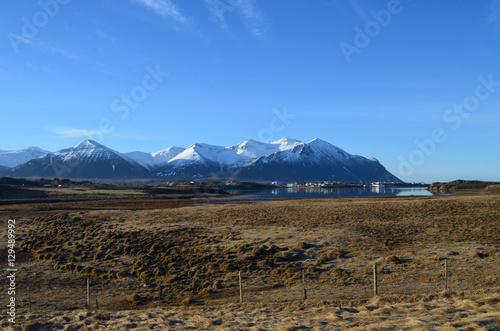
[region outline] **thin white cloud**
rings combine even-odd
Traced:
[[[98,130],[93,130],[79,129],[68,127],[51,127],[49,128],[48,128],[51,132],[56,134],[61,137],[65,138],[84,137],[91,137],[97,135],[102,134],[102,132]]]
[[[266,33],[268,25],[266,16],[260,11],[256,7],[253,0],[230,0],[245,19],[245,24],[252,34],[257,37],[261,37]]]
[[[182,14],[176,4],[169,0],[133,0],[134,2],[144,6],[155,12],[161,16],[170,18],[180,23],[187,24],[189,20]]]
[[[51,44],[42,41],[34,42],[26,39],[25,43],[42,52],[47,53],[54,54],[68,58],[77,61],[82,59],[81,55],[76,52],[54,46]]]
[[[57,55],[68,58],[72,60],[78,61],[82,59],[81,55],[73,51],[72,51],[57,47],[45,42],[40,42],[32,45],[37,48],[46,53],[56,54]]]
[[[487,21],[490,23],[498,25],[500,21],[500,1],[498,0],[493,0],[490,4],[488,10],[489,8],[489,14],[487,18]]]
[[[54,72],[51,68],[44,66],[40,66],[36,64],[29,62],[26,63],[27,67],[28,67],[36,71],[42,71],[48,74],[50,74]]]
[[[222,29],[226,29],[227,25],[225,17],[225,13],[228,11],[233,11],[234,9],[235,8],[231,6],[224,2],[220,0],[204,0],[204,2],[206,6],[209,10],[214,19],[217,21]]]
[[[227,29],[226,14],[232,12],[239,14],[243,19],[244,25],[253,36],[258,37],[262,37],[267,31],[269,25],[267,18],[256,6],[254,0],[204,0],[205,5],[209,10],[211,14],[223,29]]]

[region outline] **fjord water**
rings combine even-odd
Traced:
[[[401,196],[409,196],[413,195],[424,196],[429,196],[433,194],[425,189],[425,187],[408,187],[402,188],[380,187],[366,187],[344,188],[301,188],[278,188],[270,190],[250,191],[228,191],[232,194],[237,194],[239,198],[243,197],[248,198],[306,198],[329,197],[347,197],[370,196],[386,195]]]

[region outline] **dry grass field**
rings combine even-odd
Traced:
[[[383,330],[415,329],[428,330],[500,330],[500,196],[496,190],[463,195],[428,197],[388,197],[299,199],[251,203],[247,200],[238,200],[220,199],[216,204],[198,205],[204,201],[152,195],[134,190],[78,190],[68,189],[33,189],[25,200],[20,193],[16,198],[0,204],[0,235],[5,239],[8,218],[16,218],[17,316],[15,330],[71,330],[144,329],[173,330],[193,329],[216,330],[332,330],[336,329]],[[6,321],[7,281],[4,277],[1,281],[2,320],[0,327],[13,327]],[[378,266],[379,296],[373,297],[372,270],[375,262]],[[91,311],[85,310],[87,278],[91,284]],[[445,292],[444,273],[445,259],[449,264],[449,288]],[[243,282],[243,303],[239,303],[239,271]],[[7,247],[2,239],[0,250],[6,263]],[[28,307],[27,285],[30,286],[32,309]],[[303,283],[307,290],[307,299],[303,301]],[[160,306],[158,285],[161,284]]]

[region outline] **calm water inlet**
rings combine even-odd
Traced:
[[[229,193],[238,194],[240,198],[304,198],[327,197],[346,197],[369,196],[385,195],[404,196],[418,195],[419,196],[430,196],[433,194],[425,189],[427,188],[419,187],[393,188],[389,187],[365,187],[363,188],[279,188],[270,190],[252,191],[229,191]]]

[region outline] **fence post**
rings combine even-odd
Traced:
[[[89,310],[91,309],[90,292],[90,281],[91,280],[87,279],[87,309]]]
[[[305,287],[305,274],[303,269],[302,272],[302,294],[303,300],[306,300],[307,298],[307,291]]]
[[[377,296],[378,294],[378,284],[377,269],[377,265],[378,264],[374,263],[373,268],[373,284],[374,296]]]
[[[448,263],[448,259],[445,259],[445,290],[448,290],[449,286],[448,281],[449,267]]]
[[[30,287],[29,284],[27,287],[28,297],[29,309],[31,313],[32,310],[32,306],[30,292]]]
[[[161,282],[159,282],[158,287],[158,307],[162,306],[161,305]]]
[[[239,271],[239,284],[240,297],[239,299],[241,304],[243,301],[243,297],[242,282],[241,271]]]

